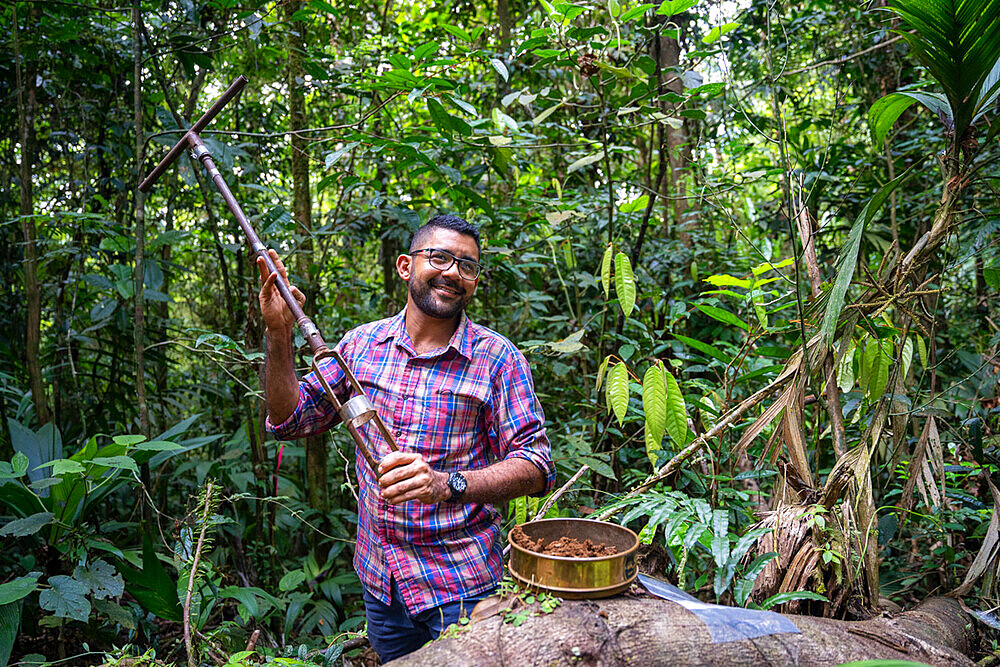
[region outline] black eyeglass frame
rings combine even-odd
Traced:
[[[442,271],[447,271],[457,262],[459,266],[458,272],[463,279],[473,281],[478,279],[482,274],[485,269],[484,265],[474,261],[457,257],[452,253],[443,249],[433,248],[425,248],[408,253],[412,256],[424,253],[428,253],[428,263],[431,263],[431,254],[436,253],[441,253],[451,258],[452,262],[443,268],[431,265],[435,270]],[[463,274],[462,269],[463,266],[470,266],[476,268],[476,275],[470,278]]]

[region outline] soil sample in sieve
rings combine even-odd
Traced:
[[[545,543],[544,539],[533,540],[521,530],[521,526],[516,526],[509,534],[509,540],[526,550],[546,555],[576,558],[587,558],[616,555],[619,551],[616,547],[600,543],[594,543],[590,538],[583,541],[567,536]]]

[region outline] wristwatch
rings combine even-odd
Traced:
[[[446,502],[453,503],[459,503],[467,487],[467,481],[461,473],[457,472],[452,472],[449,476],[447,484],[451,492],[450,497],[446,499]]]

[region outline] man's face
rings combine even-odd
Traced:
[[[431,248],[448,252],[458,258],[478,262],[479,254],[475,241],[472,237],[447,229],[434,228],[426,239],[413,249],[414,254],[400,256],[397,260],[397,268],[402,278],[408,282],[410,296],[414,304],[426,315],[440,319],[452,319],[461,313],[474,295],[478,280],[470,280],[462,276],[457,261],[443,271],[431,265],[430,253],[419,251]]]

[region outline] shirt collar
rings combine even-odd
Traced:
[[[401,311],[391,318],[383,333],[378,339],[378,343],[383,343],[391,338],[395,339],[396,343],[415,356],[415,348],[405,326],[405,306]],[[470,330],[470,321],[463,309],[457,328],[446,347],[452,348],[459,354],[467,359],[471,359],[475,335]]]

